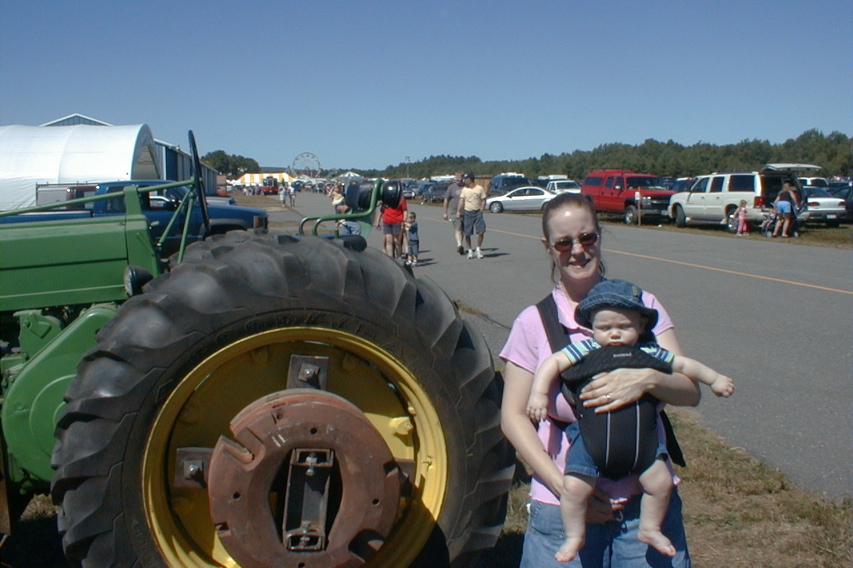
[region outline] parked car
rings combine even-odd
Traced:
[[[575,193],[581,193],[581,186],[577,181],[571,180],[555,180],[547,183],[545,189],[554,193],[562,193],[566,192]]]
[[[522,186],[532,186],[531,181],[520,173],[508,172],[496,175],[491,178],[487,192],[488,195],[503,195],[512,189]]]
[[[848,219],[848,215],[846,205],[846,201],[843,197],[830,195],[825,189],[818,187],[810,186],[802,187],[802,200],[806,208],[808,215],[804,220],[809,223],[823,223],[831,227],[837,227],[842,220]]]
[[[799,179],[801,186],[806,187],[806,186],[817,187],[827,189],[829,186],[829,182],[825,178],[819,177],[800,177]]]
[[[663,187],[658,176],[626,170],[607,169],[591,171],[584,179],[581,192],[593,201],[596,211],[622,217],[626,224],[635,224],[642,219],[666,217],[670,198],[673,192]]]
[[[833,181],[829,182],[829,186],[826,190],[832,195],[836,195],[840,193],[848,194],[853,187],[853,182],[849,181]]]
[[[176,203],[182,199],[184,195],[190,189],[183,187],[173,188],[168,190],[151,193],[149,198],[151,203],[151,208],[166,208],[169,206],[165,203],[170,201]],[[206,202],[211,205],[237,205],[236,199],[229,196],[224,197],[216,195],[205,195]],[[146,180],[145,185],[151,185]]]
[[[236,199],[230,196],[210,195],[206,195],[206,201],[211,204],[228,205],[237,205]]]
[[[763,221],[765,212],[773,207],[773,203],[785,182],[790,182],[799,193],[801,189],[796,172],[819,170],[819,166],[807,164],[768,164],[759,172],[718,173],[698,176],[696,182],[687,190],[673,194],[670,200],[668,213],[678,227],[682,227],[692,223],[712,223],[726,226],[730,232],[737,232],[737,224],[732,215],[742,199],[747,202],[747,222],[755,225]]]
[[[417,195],[418,184],[417,180],[409,178],[403,178],[399,179],[391,180],[387,183],[396,182],[402,187],[402,191],[403,195],[406,199],[412,199]]]
[[[673,192],[679,192],[688,190],[696,181],[696,177],[680,177],[675,180],[670,188]]]
[[[207,202],[208,227],[204,222],[204,215],[197,201],[189,211],[183,211],[177,218],[177,224],[169,225],[180,202],[190,190],[187,186],[177,186],[163,190],[162,195],[155,195],[145,192],[139,194],[141,210],[149,222],[151,237],[157,241],[169,231],[162,243],[161,253],[165,259],[179,249],[182,236],[182,225],[187,222],[190,243],[210,236],[236,230],[266,229],[268,225],[268,213],[261,209]],[[162,180],[125,180],[90,185],[68,187],[69,199],[76,199],[116,193],[116,198],[92,201],[82,204],[74,204],[55,211],[11,215],[3,218],[2,223],[19,223],[62,219],[67,220],[89,217],[116,217],[126,215],[126,202],[122,195],[127,186],[147,187],[167,183]]]
[[[437,182],[433,180],[422,180],[417,182],[415,191],[417,196],[419,196],[424,193]]]
[[[848,181],[846,182],[830,182],[830,186],[828,190],[830,195],[844,199],[848,219],[853,220],[853,183]]]
[[[424,187],[420,196],[421,203],[431,203],[440,202],[444,200],[448,188],[450,184],[449,182],[435,182]]]
[[[503,195],[495,196],[487,198],[486,203],[486,207],[493,213],[500,213],[504,211],[541,211],[544,205],[557,195],[552,192],[536,186],[525,186],[513,189]]]

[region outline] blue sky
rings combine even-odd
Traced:
[[[76,112],[115,124],[148,123],[156,138],[186,147],[186,130],[194,130],[202,154],[218,149],[256,159],[263,166],[287,166],[301,152],[314,152],[326,168],[382,168],[435,155],[477,156],[484,160],[520,159],[593,148],[611,142],[638,144],[648,139],[725,144],[755,138],[778,144],[809,129],[853,135],[853,3],[849,0],[644,0],[416,1],[394,0],[327,1],[35,0],[4,0],[0,14],[0,124],[39,124]]]

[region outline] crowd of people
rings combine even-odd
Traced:
[[[486,196],[485,188],[476,183],[474,175],[457,172],[446,193],[443,203],[443,217],[451,223],[458,253],[470,259],[483,259],[484,255],[481,248],[486,230],[484,215]],[[408,265],[417,267],[420,248],[420,239],[416,213],[408,209],[408,203],[402,194],[397,204],[380,203],[375,228],[383,234],[382,251],[392,258],[401,259]],[[346,188],[341,184],[329,183],[324,190],[331,200],[335,214],[342,215],[353,211],[345,198]],[[360,234],[361,230],[359,223],[350,219],[338,219],[336,228],[339,233],[347,235]],[[286,192],[282,191],[282,206],[284,206]]]

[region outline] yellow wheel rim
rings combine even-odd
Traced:
[[[206,489],[173,487],[178,447],[214,447],[220,436],[231,437],[229,421],[246,406],[261,397],[286,388],[290,355],[326,356],[329,360],[328,390],[356,404],[379,432],[397,461],[412,463],[412,497],[401,501],[397,525],[377,555],[367,563],[371,568],[408,566],[426,542],[442,509],[446,491],[448,456],[440,417],[427,392],[400,360],[376,345],[344,331],[313,327],[292,327],[272,330],[245,337],[213,353],[187,373],[163,402],[146,442],[142,467],[142,489],[148,525],[160,552],[170,566],[237,566],[217,538],[210,518],[208,495]]]

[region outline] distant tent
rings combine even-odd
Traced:
[[[288,183],[292,182],[293,178],[287,172],[281,171],[274,172],[250,173],[245,173],[239,178],[230,183],[234,185],[247,186],[263,186],[267,178],[273,178],[277,184]]]
[[[360,182],[364,181],[364,177],[355,172],[351,171],[347,171],[346,173],[340,174],[333,178],[334,182],[347,184],[351,182]]]
[[[0,126],[0,211],[36,205],[36,184],[80,184],[127,180],[160,179],[157,163],[155,142],[149,127],[144,124],[121,126],[70,125],[45,127],[18,125]]]

